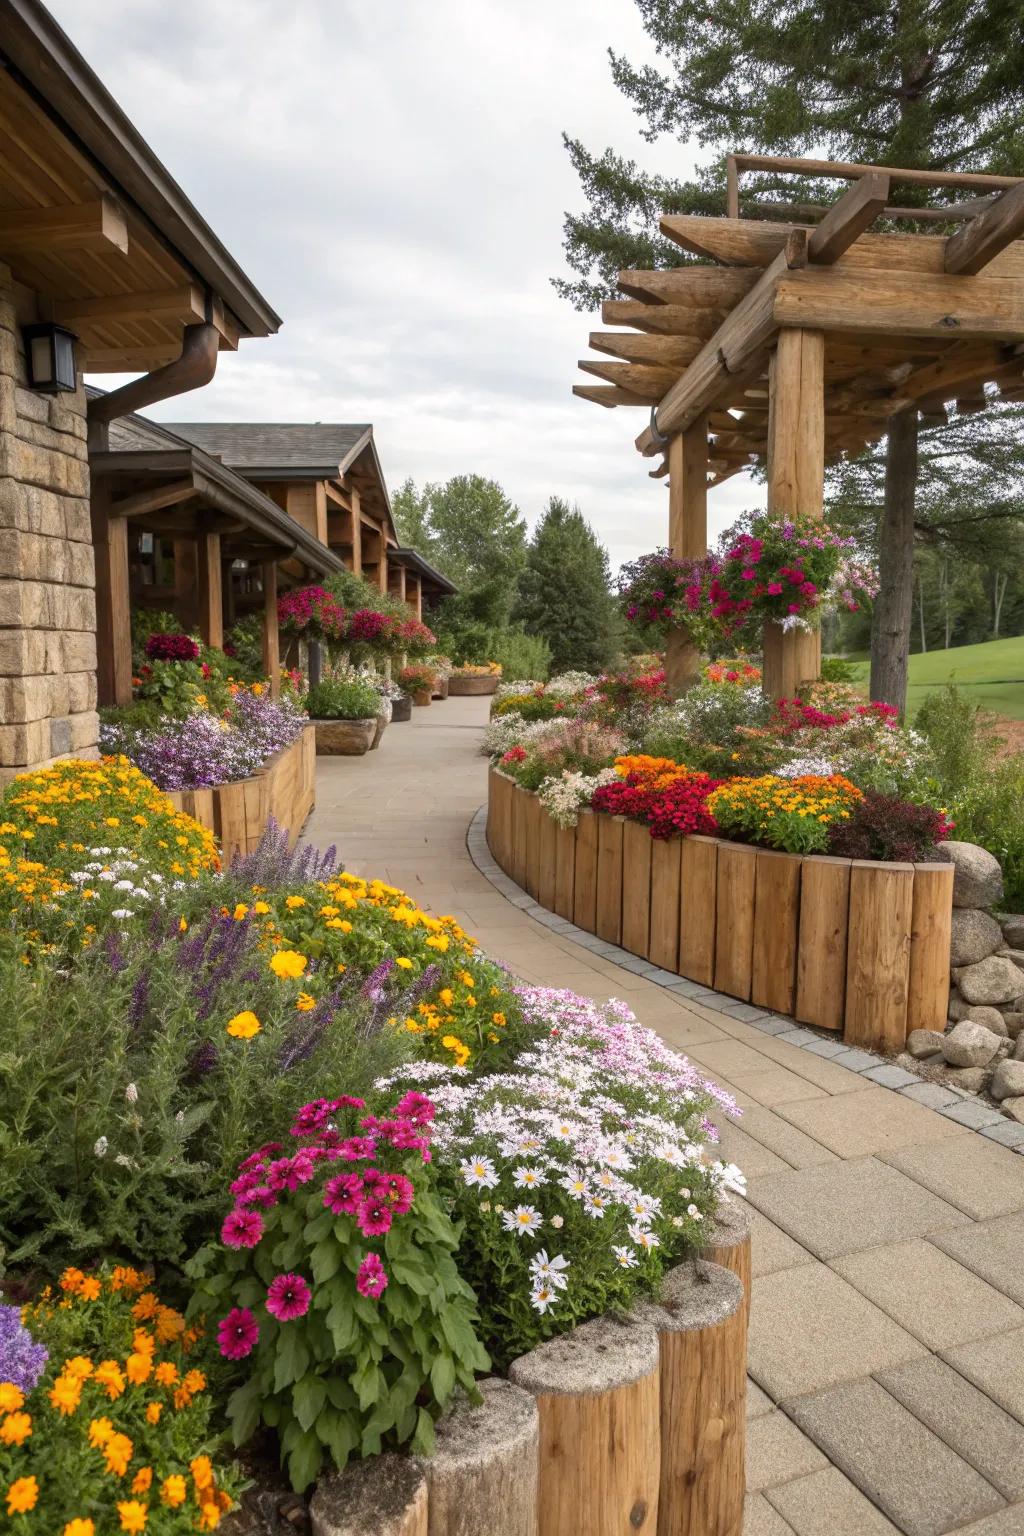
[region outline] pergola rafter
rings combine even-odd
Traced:
[[[689,555],[706,540],[705,492],[756,461],[766,463],[770,510],[821,514],[824,464],[859,453],[886,434],[891,417],[916,407],[928,421],[943,421],[950,402],[962,413],[984,409],[996,388],[1002,398],[1024,398],[1024,238],[1024,179],[971,173],[953,174],[766,156],[729,156],[729,217],[665,215],[660,231],[704,263],[661,271],[623,271],[618,286],[626,297],[603,302],[603,325],[624,329],[592,332],[589,345],[603,357],[581,361],[580,368],[602,382],[574,386],[574,394],[605,407],[640,407],[652,418],[635,442],[642,456],[661,459],[650,475],[670,480],[672,548]],[[836,203],[811,210],[812,224],[740,218],[739,177],[746,169],[837,178],[851,183]],[[782,697],[818,670],[818,652],[808,636],[765,636],[765,690]],[[893,189],[905,185],[972,191],[975,197],[944,207],[904,209],[893,202]],[[697,673],[698,660],[678,636],[668,650],[671,680],[678,689]],[[958,224],[951,235],[873,231],[879,218]]]

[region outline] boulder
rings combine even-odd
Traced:
[[[1003,1113],[1013,1120],[1020,1124],[1024,1124],[1024,1096],[1008,1097],[1002,1101],[1000,1107]]]
[[[1018,1035],[1014,1044],[1011,1054],[1012,1059],[1018,1061],[1024,1061],[1024,1033]]]
[[[996,952],[1009,959],[1020,968],[1024,970],[1024,950],[1011,948],[1007,946],[1003,946]]]
[[[942,1052],[944,1035],[937,1031],[922,1029],[915,1029],[908,1035],[906,1043],[906,1052],[915,1060],[924,1060],[938,1052]]]
[[[1002,1015],[1008,1036],[1015,1040],[1019,1038],[1024,1027],[1024,1012],[1004,1010]]]
[[[955,1023],[967,1017],[971,1005],[966,1002],[956,987],[951,985],[947,1012],[949,1020]]]
[[[998,922],[985,911],[970,907],[955,907],[952,914],[951,929],[951,966],[962,966],[974,964],[995,952],[1003,943],[1003,934]]]
[[[1003,1060],[997,1067],[992,1080],[990,1091],[993,1097],[998,1100],[1018,1096],[1024,1096],[1024,1062],[1009,1060]]]
[[[942,1080],[950,1086],[972,1093],[979,1093],[985,1089],[992,1075],[991,1070],[983,1067],[955,1068],[948,1066],[942,1075]]]
[[[992,955],[985,959],[967,967],[956,968],[953,973],[960,992],[969,1005],[997,1005],[1015,1001],[1024,994],[1024,973],[1005,957]]]
[[[977,908],[990,907],[999,902],[1003,894],[1003,878],[999,863],[992,854],[977,845],[956,841],[946,841],[937,846],[934,857],[938,861],[951,862],[954,866],[953,906],[960,908]]]
[[[996,1055],[1001,1037],[979,1024],[964,1020],[956,1025],[942,1040],[942,1050],[946,1061],[952,1066],[965,1067],[985,1067]]]
[[[994,1007],[982,1005],[974,1005],[969,1008],[966,1016],[969,1021],[978,1023],[989,1029],[994,1033],[1004,1037],[1008,1035],[1007,1027],[1002,1013]]]
[[[1012,949],[1024,949],[1024,914],[1003,915],[1002,922],[1002,931],[1005,942]]]

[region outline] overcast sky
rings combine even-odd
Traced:
[[[553,493],[579,503],[618,563],[667,540],[667,493],[631,445],[645,418],[638,410],[605,411],[570,395],[592,321],[559,298],[548,280],[563,271],[562,217],[582,199],[559,135],[564,128],[598,151],[611,144],[654,169],[689,173],[694,149],[644,143],[637,120],[610,80],[608,46],[637,58],[654,56],[631,0],[171,0],[48,0],[58,20],[284,322],[278,337],[244,342],[237,354],[221,354],[217,379],[204,390],[152,409],[156,418],[372,422],[389,486],[477,471],[498,480],[532,523]],[[738,477],[711,496],[711,521],[717,526],[761,495]]]

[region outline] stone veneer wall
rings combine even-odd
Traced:
[[[46,396],[27,390],[20,325],[33,319],[33,295],[12,281],[9,269],[0,263],[0,785],[27,768],[40,767],[64,755],[97,755],[95,573],[90,516],[85,394],[80,382],[77,393]]]

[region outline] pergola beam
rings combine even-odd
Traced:
[[[605,325],[632,326],[639,330],[664,335],[698,336],[704,342],[713,334],[728,315],[728,306],[709,308],[695,308],[683,305],[656,303],[642,303],[630,300],[604,300],[600,317]]]
[[[594,350],[633,363],[654,365],[679,369],[688,365],[700,351],[704,339],[696,336],[673,336],[622,332],[590,332],[588,345]]]
[[[957,276],[873,271],[869,277],[865,273],[839,267],[826,270],[810,267],[781,275],[775,302],[775,318],[778,325],[888,336],[945,336],[958,339],[1017,340],[1024,332],[1024,290],[1021,283],[983,275],[968,282]]]
[[[205,322],[205,300],[202,288],[195,284],[185,284],[170,289],[107,295],[93,298],[65,300],[54,304],[54,320],[69,327],[98,325],[109,321],[166,320],[188,324]]]
[[[945,253],[945,271],[950,274],[973,275],[979,272],[1024,231],[1024,181],[1007,189],[983,211],[947,242]]]
[[[617,286],[624,293],[643,302],[684,305],[702,308],[732,307],[744,297],[756,280],[756,273],[725,268],[695,265],[663,270],[623,270],[618,273]]]
[[[862,177],[831,207],[821,223],[810,236],[807,247],[808,261],[820,265],[829,265],[835,262],[879,216],[885,208],[889,194],[890,182],[888,176],[876,173]]]
[[[580,369],[606,382],[620,386],[639,396],[649,397],[656,402],[675,383],[680,370],[619,361],[603,361],[584,359],[579,362]]]
[[[108,516],[127,518],[141,516],[190,499],[197,494],[193,480],[189,478],[150,488],[112,500],[108,509]]]
[[[0,257],[22,254],[49,254],[54,251],[87,250],[127,252],[129,241],[127,223],[123,210],[113,197],[105,194],[95,201],[49,208],[27,209],[7,209],[0,211]]]
[[[650,408],[653,402],[615,385],[574,385],[572,391],[574,396],[608,408],[618,406]]]

